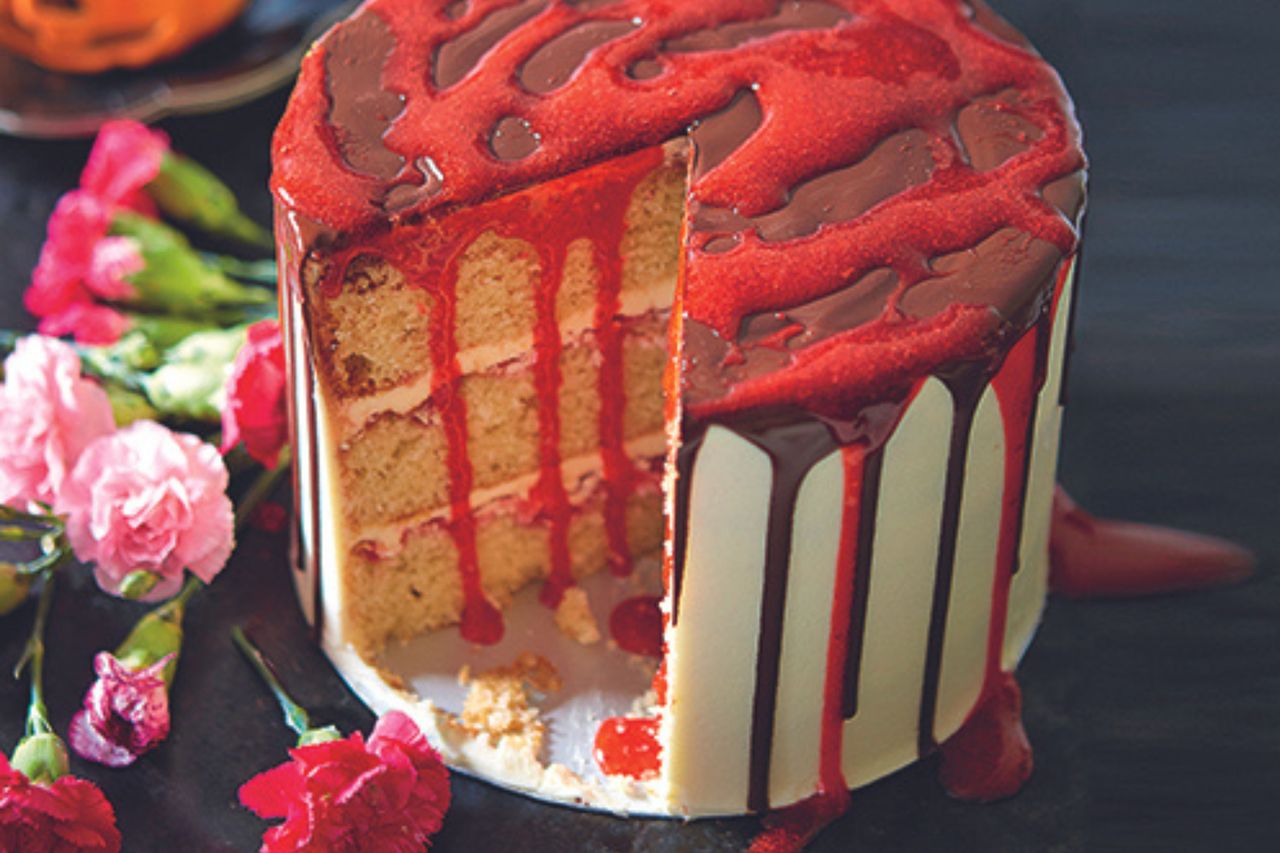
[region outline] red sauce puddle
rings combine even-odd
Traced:
[[[663,622],[660,608],[661,598],[654,596],[638,596],[623,601],[614,608],[610,617],[610,633],[620,648],[631,653],[658,658],[663,656]]]
[[[594,756],[598,765],[605,774],[642,779],[656,775],[660,768],[660,747],[657,736],[659,720],[655,718],[626,718],[617,717],[604,720],[597,732],[594,745]]]

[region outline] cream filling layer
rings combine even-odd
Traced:
[[[432,390],[433,371],[429,368],[408,381],[395,387],[345,402],[341,408],[341,433],[348,436],[359,430],[373,416],[384,413],[402,414],[413,410],[426,401]],[[502,364],[527,357],[531,360],[534,347],[533,331],[528,334],[498,343],[468,348],[457,353],[460,375],[481,373]],[[620,293],[618,315],[627,318],[637,318],[649,313],[669,309],[675,289],[675,280],[662,280],[646,288],[634,288]],[[593,309],[574,313],[559,324],[562,342],[568,345],[580,340],[595,328],[595,313]]]
[[[349,540],[370,547],[381,558],[394,557],[400,550],[406,533],[434,521],[445,519],[451,510],[448,504],[384,524],[366,525],[350,530]],[[592,452],[564,460],[561,465],[562,478],[571,504],[578,505],[592,490],[603,466],[599,452]],[[474,512],[482,515],[485,507],[506,499],[519,499],[529,494],[541,475],[536,471],[497,485],[471,491],[470,504]],[[665,441],[663,432],[656,432],[626,442],[623,449],[631,460],[659,460],[665,456]],[[652,477],[652,489],[659,488],[659,474]]]

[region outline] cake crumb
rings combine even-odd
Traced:
[[[554,666],[542,656],[524,652],[510,665],[475,674],[465,665],[458,673],[459,682],[469,687],[460,717],[461,725],[473,735],[486,735],[491,744],[506,740],[508,745],[536,755],[540,750],[545,734],[545,725],[531,699],[531,692],[548,693],[561,689],[562,681]]]
[[[588,595],[583,588],[575,586],[565,590],[560,602],[555,611],[554,620],[557,627],[564,635],[582,645],[590,645],[600,642],[601,636],[597,622],[590,607]]]

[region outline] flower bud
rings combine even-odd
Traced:
[[[18,745],[11,760],[11,766],[20,771],[33,783],[50,783],[69,773],[69,757],[65,744],[54,732],[44,732],[24,737]]]
[[[160,578],[156,573],[147,570],[139,569],[128,573],[121,582],[119,592],[122,597],[131,600],[139,600],[154,589]]]
[[[181,232],[161,222],[125,210],[116,210],[111,221],[110,234],[133,239],[143,260],[142,267],[126,278],[134,290],[133,296],[125,301],[143,309],[204,319],[218,309],[274,304],[276,294],[264,288],[247,286],[236,282],[205,262],[194,250]]]
[[[319,728],[310,728],[303,732],[298,739],[297,746],[302,747],[320,743],[335,741],[342,739],[342,735],[335,726],[331,725]]]
[[[31,585],[31,578],[21,573],[15,564],[8,562],[0,562],[0,615],[5,615],[13,611],[25,601],[29,593]]]
[[[128,670],[142,670],[172,655],[162,674],[167,683],[172,683],[183,638],[182,617],[180,608],[176,613],[165,612],[162,607],[139,620],[121,645],[116,649],[115,656]]]
[[[117,427],[122,428],[139,420],[154,420],[158,418],[159,412],[149,402],[145,396],[123,388],[113,383],[106,383],[104,387],[111,405],[114,421]]]
[[[159,173],[146,187],[147,193],[168,217],[194,226],[211,234],[231,238],[247,244],[268,247],[272,245],[271,236],[266,230],[248,218],[240,211],[233,192],[215,176],[197,162],[168,150],[161,161]]]
[[[213,423],[220,422],[222,410],[225,404],[226,386],[235,358],[245,339],[245,329],[241,327],[227,330],[207,330],[190,335],[166,353],[165,363],[157,370],[141,380],[150,402],[163,413]]]

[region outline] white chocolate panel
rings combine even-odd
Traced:
[[[953,408],[951,395],[941,382],[931,378],[925,383],[885,447],[872,556],[856,714],[844,724],[843,765],[849,787],[864,785],[917,759],[918,723],[933,590]]]
[[[787,594],[784,615],[777,703],[774,721],[769,796],[771,802],[792,802],[810,795],[819,785],[819,766],[815,759],[820,753],[824,688],[827,670],[827,650],[832,624],[832,604],[841,534],[844,485],[844,469],[841,452],[836,450],[815,465],[802,483],[796,502]]]
[[[667,741],[664,762],[673,809],[693,814],[738,813],[745,810],[758,639],[772,470],[767,454],[722,426],[709,428],[693,466],[689,508],[689,532],[678,625],[669,635]]]
[[[961,726],[978,699],[985,679],[1004,488],[1005,446],[1004,425],[995,391],[988,385],[975,410],[967,456],[948,613],[946,622],[933,736],[940,744]]]

